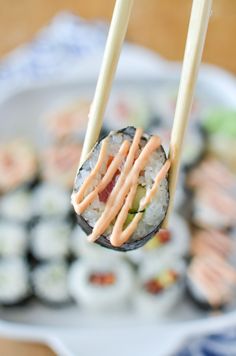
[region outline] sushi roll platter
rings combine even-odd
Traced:
[[[77,101],[74,97],[67,106],[49,107],[36,112],[42,137],[32,129],[32,135],[19,137],[14,131],[0,146],[0,318],[12,321],[18,320],[26,324],[37,314],[42,316],[45,325],[51,325],[54,319],[61,323],[67,319],[67,325],[90,325],[95,317],[109,320],[110,316],[118,315],[133,324],[146,317],[156,323],[210,318],[213,313],[232,313],[235,309],[236,275],[236,176],[232,165],[213,152],[211,138],[217,134],[209,118],[205,97],[203,105],[200,94],[197,99],[184,149],[184,163],[181,169],[174,208],[168,230],[159,229],[168,205],[168,168],[155,195],[154,202],[140,210],[140,203],[153,186],[159,171],[166,165],[170,127],[169,108],[163,108],[173,100],[173,89],[162,91],[162,86],[140,83],[134,85],[127,95],[121,83],[114,92],[105,117],[102,136],[76,175],[84,136],[91,96],[84,97],[84,88],[79,88]],[[161,137],[152,154],[148,155],[149,161],[141,170],[133,200],[123,224],[123,232],[140,215],[139,228],[121,242],[114,238],[115,221],[110,216],[110,222],[99,235],[93,234],[98,220],[115,208],[112,204],[105,208],[125,168],[125,161],[137,133],[136,127],[141,127],[138,149],[135,158],[136,162],[153,135]],[[85,194],[80,194],[81,188],[93,171],[99,159],[99,155],[105,144],[108,149],[102,160],[101,173],[94,184],[89,186]],[[16,112],[21,114],[22,125],[27,125],[30,119],[16,104]],[[111,181],[104,185],[102,181],[109,170],[115,170]],[[101,189],[93,199],[94,187],[100,184]],[[24,172],[18,169],[24,155]],[[57,94],[61,100],[66,92],[60,89]],[[84,208],[90,196],[92,201],[88,208]],[[94,243],[88,242],[88,235],[92,235]],[[56,93],[52,93],[47,100],[52,101]],[[75,211],[71,203],[72,190]],[[38,95],[44,95],[40,88]],[[170,97],[162,101],[164,95]],[[13,181],[14,172],[18,172]]]

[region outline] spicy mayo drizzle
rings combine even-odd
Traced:
[[[160,147],[160,139],[156,136],[151,137],[137,157],[140,141],[142,137],[142,129],[138,128],[135,133],[133,141],[131,145],[126,139],[123,143],[116,157],[115,157],[101,181],[95,189],[85,197],[84,196],[92,181],[102,166],[98,163],[103,161],[106,155],[106,143],[104,149],[104,141],[101,148],[97,164],[85,181],[78,192],[72,195],[72,202],[77,213],[80,214],[85,210],[112,179],[122,160],[126,157],[125,163],[120,175],[108,199],[102,214],[96,223],[91,234],[87,237],[89,241],[96,241],[106,230],[116,217],[116,221],[111,236],[110,241],[113,246],[120,246],[129,239],[134,232],[143,215],[143,212],[138,212],[133,220],[122,233],[122,229],[130,208],[134,199],[138,184],[138,180],[140,173],[145,167],[152,153]],[[145,209],[155,195],[161,180],[165,178],[170,166],[170,162],[166,161],[155,179],[153,186],[140,203],[139,211]]]

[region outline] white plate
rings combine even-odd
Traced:
[[[202,331],[219,328],[225,325],[231,325],[236,319],[236,311],[229,311],[226,315],[208,316],[196,310],[184,300],[170,317],[162,321],[151,321],[141,319],[130,311],[105,315],[88,315],[75,306],[57,310],[47,308],[36,303],[17,308],[0,310],[0,331],[2,335],[48,342],[59,355],[106,355],[111,348],[113,356],[122,354],[129,355],[131,351],[137,356],[151,353],[155,349],[158,355],[165,355],[187,335],[200,330]],[[94,88],[94,83],[80,83],[70,82],[36,87],[16,93],[0,104],[0,136],[4,140],[16,135],[23,135],[33,140],[39,145],[46,140],[43,134],[43,124],[38,118],[42,117],[44,113],[59,106],[63,107],[79,97],[84,96],[91,96]],[[233,78],[221,71],[204,68],[201,75],[198,88],[199,96],[203,103],[203,110],[216,104],[231,107],[236,104],[232,99],[232,90],[236,91]],[[168,73],[168,77],[157,78],[150,81],[123,81],[116,84],[115,91],[120,91],[123,87],[137,90],[147,96],[160,88],[177,86],[178,76],[174,66]],[[120,339],[124,342],[116,342]]]

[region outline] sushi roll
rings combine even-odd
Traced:
[[[4,258],[0,260],[0,305],[5,306],[11,306],[18,305],[24,302],[30,298],[32,292],[29,279],[28,266],[24,260],[20,258]]]
[[[0,193],[4,193],[17,188],[25,184],[32,183],[35,179],[38,172],[38,164],[34,150],[31,145],[26,142],[22,140],[14,140],[8,143],[0,145]]]
[[[36,267],[33,271],[31,276],[34,295],[42,302],[51,306],[60,306],[68,304],[71,300],[68,287],[68,278],[67,280],[68,272],[68,268],[67,264],[63,261],[57,260],[59,261],[52,261],[39,264]]]
[[[71,225],[68,223],[60,220],[54,219],[56,220],[44,220],[39,222],[32,228],[31,233],[30,245],[33,256],[38,260],[45,260],[62,258],[68,256],[69,252],[69,240],[71,232]]]
[[[74,191],[72,195],[72,202],[77,215],[78,223],[88,235],[88,240],[100,244],[105,247],[121,251],[128,251],[142,246],[158,231],[167,211],[169,196],[167,176],[170,164],[160,143],[160,137],[143,134],[142,130],[129,127],[120,131],[112,132],[94,147],[87,159],[79,170],[75,182]]]
[[[0,216],[4,219],[20,223],[29,223],[32,217],[31,200],[31,194],[29,190],[25,188],[20,188],[18,189],[13,191],[6,194],[0,198]]]
[[[212,254],[205,256],[198,256],[193,258],[188,268],[187,275],[187,289],[191,298],[200,308],[208,310],[213,309],[220,309],[226,306],[233,301],[235,297],[236,275],[236,269],[232,266],[222,257],[212,253]]]
[[[72,296],[76,302],[89,310],[117,310],[124,306],[132,295],[134,284],[134,277],[133,272],[129,264],[124,261],[117,258],[112,261],[109,259],[99,258],[101,259],[81,259],[74,262],[71,267],[69,274],[69,288]]]
[[[185,264],[182,260],[170,254],[166,254],[159,258],[149,258],[142,263],[139,267],[139,288],[134,299],[134,304],[137,311],[143,315],[150,317],[163,317],[177,304],[183,294],[184,288]]]
[[[3,257],[8,257],[21,256],[25,255],[28,247],[28,233],[24,227],[20,224],[12,222],[9,222],[5,220],[0,220],[0,256]]]
[[[65,143],[59,143],[47,148],[42,154],[41,159],[41,173],[42,179],[48,182],[57,184],[70,189],[73,187],[74,179],[78,166],[78,162],[81,152],[81,145],[75,142]]]
[[[103,257],[106,258],[110,258],[112,259],[118,257],[122,257],[123,255],[120,251],[120,253],[116,251],[110,250],[105,249],[101,246],[97,244],[91,244],[91,243],[87,241],[85,232],[83,231],[79,225],[77,225],[74,229],[71,236],[70,240],[71,252],[74,257],[83,257],[94,258],[94,259]]]
[[[159,230],[149,242],[144,246],[140,249],[132,251],[128,254],[128,257],[133,263],[138,264],[143,261],[150,258],[158,258],[164,254],[168,253],[180,257],[186,257],[188,254],[190,246],[190,231],[187,223],[184,218],[177,214],[173,213],[170,218],[169,225],[169,229],[163,229]]]
[[[85,132],[86,130],[89,111],[90,106],[90,102],[85,99],[81,100],[74,104],[62,109],[58,109],[46,116],[45,121],[47,129],[51,136],[57,140],[72,139],[79,139],[81,142],[84,138]]]
[[[70,198],[69,191],[61,186],[56,184],[43,182],[39,185],[34,190],[32,196],[32,212],[35,217],[45,218],[60,217],[66,217],[69,213],[71,209]]]

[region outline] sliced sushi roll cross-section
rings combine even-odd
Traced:
[[[60,306],[68,304],[71,300],[68,287],[68,267],[65,261],[57,260],[58,261],[43,262],[45,263],[38,264],[31,274],[31,277],[34,294],[42,302],[51,306]]]
[[[66,217],[69,213],[71,209],[70,198],[68,190],[59,185],[52,183],[48,183],[44,182],[46,183],[41,183],[38,187],[34,189],[32,197],[32,211],[34,216],[37,217],[43,218],[62,217],[60,218]]]
[[[30,246],[31,244],[31,251],[34,257],[39,260],[45,260],[56,259],[60,258],[67,257],[69,253],[69,241],[71,233],[71,225],[67,222],[55,219],[56,220],[44,220],[39,222],[32,228],[31,233]]]
[[[166,254],[159,258],[149,258],[139,265],[139,288],[134,299],[134,304],[137,311],[143,315],[150,317],[162,317],[168,314],[173,307],[178,303],[183,294],[184,288],[185,264],[181,259],[170,254]]]
[[[26,301],[30,297],[32,292],[31,289],[29,277],[29,268],[27,264],[23,259],[19,258],[4,258],[0,260],[0,305],[7,306],[12,306],[20,304]]]
[[[0,216],[4,219],[15,222],[22,223],[29,223],[32,217],[31,200],[31,194],[29,190],[25,188],[20,188],[18,189],[8,193],[1,197],[0,202]]]
[[[7,257],[22,256],[26,254],[28,247],[28,233],[24,226],[20,224],[14,222],[10,222],[5,220],[0,220],[0,256],[3,257]]]
[[[30,144],[25,141],[21,140],[15,140],[5,144],[1,144],[0,147],[0,193],[4,193],[10,190],[15,189],[25,184],[32,183],[35,179],[38,172],[38,165],[35,152],[33,148]]]
[[[169,197],[167,176],[170,164],[161,145],[160,137],[143,134],[142,130],[129,127],[120,131],[112,132],[95,146],[77,174],[72,200],[79,224],[89,236],[89,241],[96,242],[105,247],[123,251],[131,250],[142,246],[157,232],[165,216],[168,205]]]
[[[194,257],[188,268],[187,275],[187,287],[189,294],[194,302],[200,307],[204,309],[218,309],[223,307],[232,302],[235,298],[236,276],[236,269],[228,263],[225,259],[218,255],[210,254],[212,255]]]
[[[72,297],[81,305],[91,310],[106,310],[108,309],[117,310],[125,305],[132,296],[134,285],[134,277],[133,272],[129,264],[123,260],[117,258],[112,261],[110,259],[98,258],[96,259],[82,259],[73,263],[69,274],[69,286]]]

